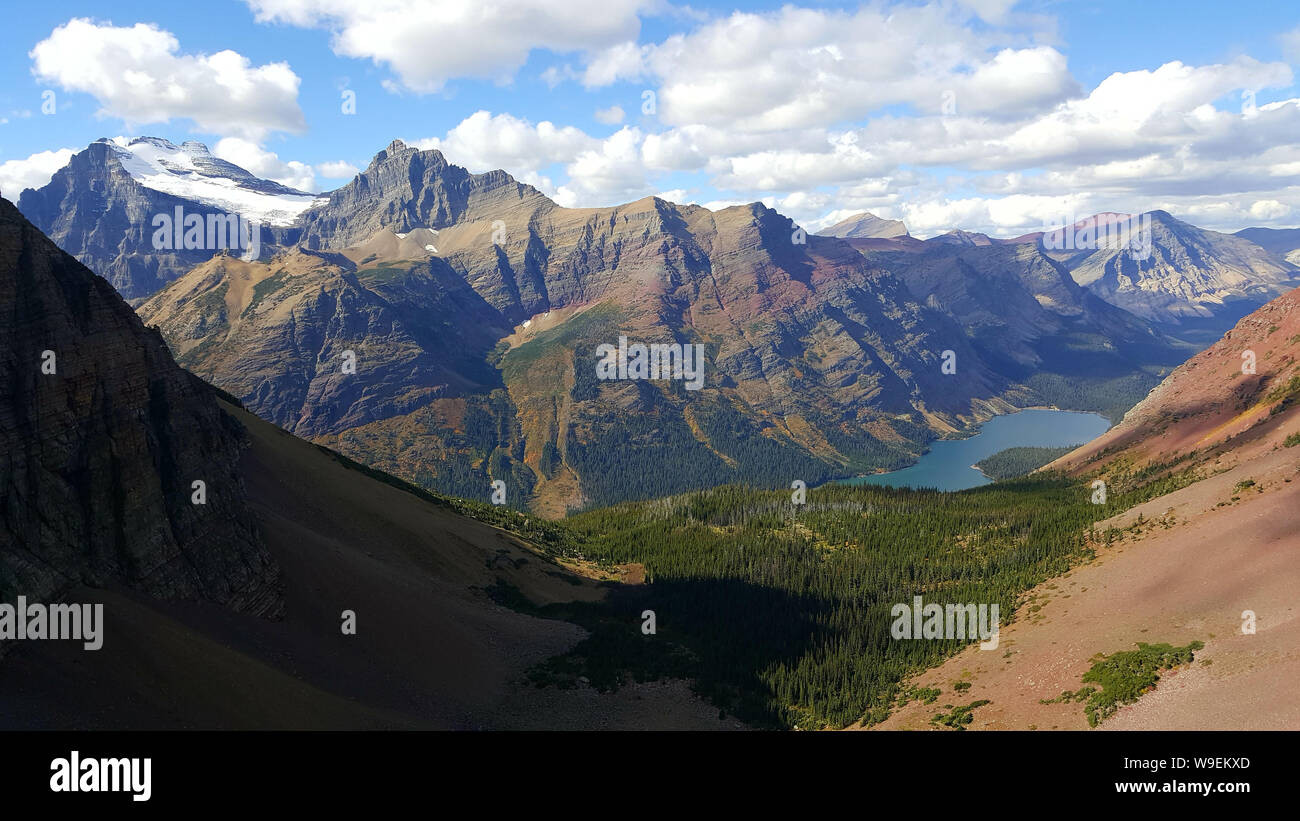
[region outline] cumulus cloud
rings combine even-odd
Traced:
[[[1254,201],[1249,208],[1249,212],[1252,216],[1265,221],[1273,221],[1289,215],[1293,209],[1275,199]]]
[[[827,127],[837,122],[858,119],[889,105],[904,105],[922,112],[938,112],[954,99],[964,110],[997,118],[1041,110],[1080,92],[1061,53],[1049,45],[1030,43],[1028,36],[998,28],[968,26],[969,15],[956,13],[948,3],[917,6],[865,7],[853,12],[785,7],[770,13],[735,13],[685,34],[676,34],[651,47],[622,42],[592,56],[582,80],[592,86],[645,78],[658,83],[658,117],[667,124],[723,124],[734,130],[772,131],[790,128]]]
[[[315,192],[315,172],[310,165],[296,161],[283,161],[275,154],[247,140],[232,137],[222,139],[212,148],[213,154],[245,169],[256,176],[271,180],[296,189],[309,192]]]
[[[345,161],[334,161],[321,163],[314,166],[314,170],[317,175],[327,179],[349,179],[355,176],[359,173],[360,169],[354,165]]]
[[[177,37],[153,24],[119,27],[76,17],[54,30],[29,52],[35,79],[67,91],[90,93],[99,103],[98,115],[123,119],[129,128],[176,119],[190,119],[200,131],[260,140],[270,131],[304,132],[306,123],[297,101],[300,78],[283,62],[253,66],[247,58],[229,49],[210,54],[181,54]]]
[[[727,170],[716,177],[720,185],[731,189],[788,190],[841,182],[886,174],[894,168],[895,162],[878,154],[869,147],[859,143],[852,133],[832,137],[819,152],[791,151],[765,151],[728,158]]]
[[[452,162],[475,172],[503,169],[516,173],[540,170],[552,164],[572,161],[582,152],[595,146],[600,142],[576,127],[558,127],[548,120],[535,124],[509,114],[494,115],[481,109],[465,119],[444,136],[414,140],[409,144],[422,149],[439,149]]]
[[[657,192],[653,195],[669,202],[685,204],[691,202],[689,192],[685,189],[677,188],[679,189],[671,189]]]
[[[626,126],[594,147],[583,151],[565,168],[569,181],[558,188],[556,200],[559,204],[570,207],[618,204],[653,194],[656,188],[650,181],[641,158],[640,145],[644,136],[638,129]]]
[[[642,150],[647,166],[706,172],[715,186],[754,199],[773,193],[792,217],[820,226],[828,224],[826,212],[816,213],[814,190],[828,186],[835,192],[829,210],[878,210],[908,201],[911,212],[895,211],[920,233],[958,226],[980,231],[1021,233],[1041,229],[1045,209],[1056,209],[1062,192],[1085,192],[1098,210],[1193,209],[1216,218],[1215,227],[1232,227],[1232,220],[1285,219],[1278,209],[1250,209],[1265,194],[1283,204],[1299,201],[1281,191],[1300,182],[1300,149],[1292,137],[1300,128],[1300,100],[1283,100],[1241,109],[1214,107],[1224,99],[1236,100],[1241,90],[1286,87],[1293,81],[1288,66],[1241,58],[1225,64],[1190,66],[1175,62],[1152,69],[1112,74],[1089,93],[1016,118],[998,120],[961,109],[948,113],[879,116],[849,130],[783,130],[761,134],[761,146],[754,151],[751,132],[730,130],[725,126],[681,126],[647,137]],[[1201,197],[1240,197],[1234,208],[1211,211]],[[945,177],[917,185],[926,168],[940,169]],[[955,188],[975,189],[976,195],[951,196]],[[1075,207],[1082,213],[1090,205],[1083,198]]]
[[[646,0],[502,0],[487,4],[472,0],[375,0],[369,3],[352,0],[245,0],[259,21],[330,30],[335,54],[368,60],[390,67],[405,88],[418,92],[437,92],[450,79],[467,76],[508,82],[536,48],[559,53],[594,51],[636,38],[640,28],[639,12],[656,4]]]
[[[499,169],[506,170],[516,178],[535,187],[565,206],[578,207],[615,204],[655,193],[655,186],[649,181],[649,171],[640,154],[645,135],[638,129],[626,126],[605,139],[594,137],[573,126],[560,127],[546,120],[536,124],[512,115],[478,111],[451,129],[445,136],[408,140],[407,144],[420,149],[436,149],[443,152],[448,161],[478,173]],[[567,180],[558,186],[546,172],[553,166],[561,166]]]
[[[48,183],[55,172],[67,165],[75,150],[65,148],[56,150],[39,152],[22,159],[9,160],[0,164],[0,194],[13,202],[17,201],[22,191],[27,188],[39,188]]]
[[[542,72],[542,80],[626,94],[593,115],[597,123],[622,128],[603,140],[563,123],[534,122],[506,113],[475,112],[442,136],[407,142],[444,151],[450,161],[480,172],[501,168],[569,206],[609,205],[660,192],[675,199],[696,196],[714,206],[763,201],[813,229],[862,210],[903,221],[920,237],[958,227],[1006,236],[1040,229],[1053,213],[1164,209],[1222,228],[1281,223],[1300,210],[1300,100],[1255,101],[1294,83],[1289,65],[1243,57],[1205,66],[1175,62],[1112,74],[1087,90],[1074,79],[1051,18],[1018,10],[1016,0],[959,0],[925,3],[875,3],[845,10],[785,6],[771,11],[713,16],[690,13],[686,30],[647,42],[639,40],[639,16],[663,11],[658,2],[585,0],[559,6],[534,0],[505,0],[490,7],[449,0],[379,0],[361,5],[341,0],[246,0],[259,20],[331,31],[335,53],[370,60],[391,69],[390,87],[429,93],[461,75],[509,81],[535,49],[565,55]],[[293,176],[269,151],[240,163],[261,162],[281,179]],[[1300,53],[1299,29],[1279,35],[1284,47]],[[317,176],[351,167],[332,163],[316,166]],[[654,91],[655,109],[642,110],[642,91]]]

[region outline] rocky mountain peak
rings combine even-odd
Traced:
[[[889,239],[910,236],[903,221],[880,218],[868,212],[863,212],[847,218],[829,227],[818,232],[820,235],[844,238],[880,238]]]
[[[1218,333],[1247,313],[1300,283],[1300,268],[1242,237],[1203,229],[1176,218],[1161,209],[1136,215],[1099,214],[1074,226],[1109,226],[1118,221],[1126,225],[1123,231],[1098,228],[1094,232],[1063,229],[1051,235],[1055,240],[1049,253],[1066,264],[1075,280],[1107,301],[1144,318],[1163,324],[1209,323]],[[1059,240],[1073,233],[1073,239],[1062,246]]]

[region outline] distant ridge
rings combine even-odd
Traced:
[[[816,233],[822,236],[845,238],[878,238],[889,239],[910,236],[903,221],[879,218],[867,212],[863,212],[845,219]]]

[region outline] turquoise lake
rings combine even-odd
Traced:
[[[1095,413],[1041,409],[1030,409],[995,417],[984,423],[974,436],[960,440],[945,440],[932,442],[930,451],[923,455],[916,464],[896,471],[844,480],[844,484],[868,484],[917,488],[927,487],[945,491],[956,491],[991,483],[989,479],[971,465],[1002,450],[1013,447],[1055,447],[1085,443],[1104,433],[1111,426],[1107,419]]]

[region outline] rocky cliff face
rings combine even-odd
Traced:
[[[138,309],[146,321],[164,328],[179,362],[238,396],[261,415],[302,437],[338,432],[379,419],[405,414],[440,398],[460,397],[501,387],[500,375],[486,360],[496,343],[510,331],[509,325],[442,260],[411,244],[412,258],[377,257],[373,242],[350,255],[367,261],[361,266],[347,255],[291,249],[262,264],[223,255],[201,264]],[[392,232],[384,232],[396,251],[400,245]]]
[[[0,199],[0,349],[8,376],[0,386],[0,600],[11,601],[17,595],[49,601],[74,584],[121,584],[163,598],[201,598],[260,614],[275,614],[280,607],[278,569],[261,544],[238,470],[241,430],[217,407],[213,390],[175,364],[159,334],[146,328],[109,284],[56,247],[8,202]],[[206,504],[194,504],[197,481],[203,482]]]
[[[157,213],[173,213],[174,208],[195,205],[187,200],[140,186],[122,167],[107,143],[95,143],[73,157],[68,166],[55,173],[50,183],[38,190],[28,189],[18,201],[21,212],[42,232],[111,282],[128,300],[150,294],[179,272],[189,269],[211,255],[200,251],[176,251],[152,252],[150,219]]]
[[[891,273],[870,265],[843,240],[804,236],[789,219],[758,204],[715,211],[648,198],[613,208],[564,209],[501,172],[474,176],[448,163],[438,152],[420,152],[394,142],[353,181],[303,217],[303,249],[251,268],[227,258],[202,266],[140,307],[147,322],[157,323],[184,363],[236,393],[258,413],[360,459],[449,492],[485,496],[487,478],[506,478],[536,509],[558,513],[575,504],[673,492],[742,478],[768,485],[899,464],[917,452],[926,440],[1007,405],[1008,380],[985,366],[951,316],[919,303]],[[685,392],[679,382],[612,382],[596,380],[596,349],[622,337],[645,343],[703,345],[706,352],[704,389]],[[359,353],[357,373],[344,377],[335,362],[345,348]],[[942,373],[945,350],[956,354],[956,373]],[[474,465],[472,480],[456,464]]]
[[[494,219],[503,218],[513,209],[529,214],[557,207],[534,188],[517,182],[502,170],[476,175],[449,163],[439,151],[419,151],[396,140],[374,157],[368,168],[345,186],[330,193],[326,203],[302,214],[300,243],[310,249],[338,250],[364,242],[384,227],[402,235],[416,228],[439,229],[464,221],[469,215],[494,214]],[[491,229],[483,239],[490,244]]]

